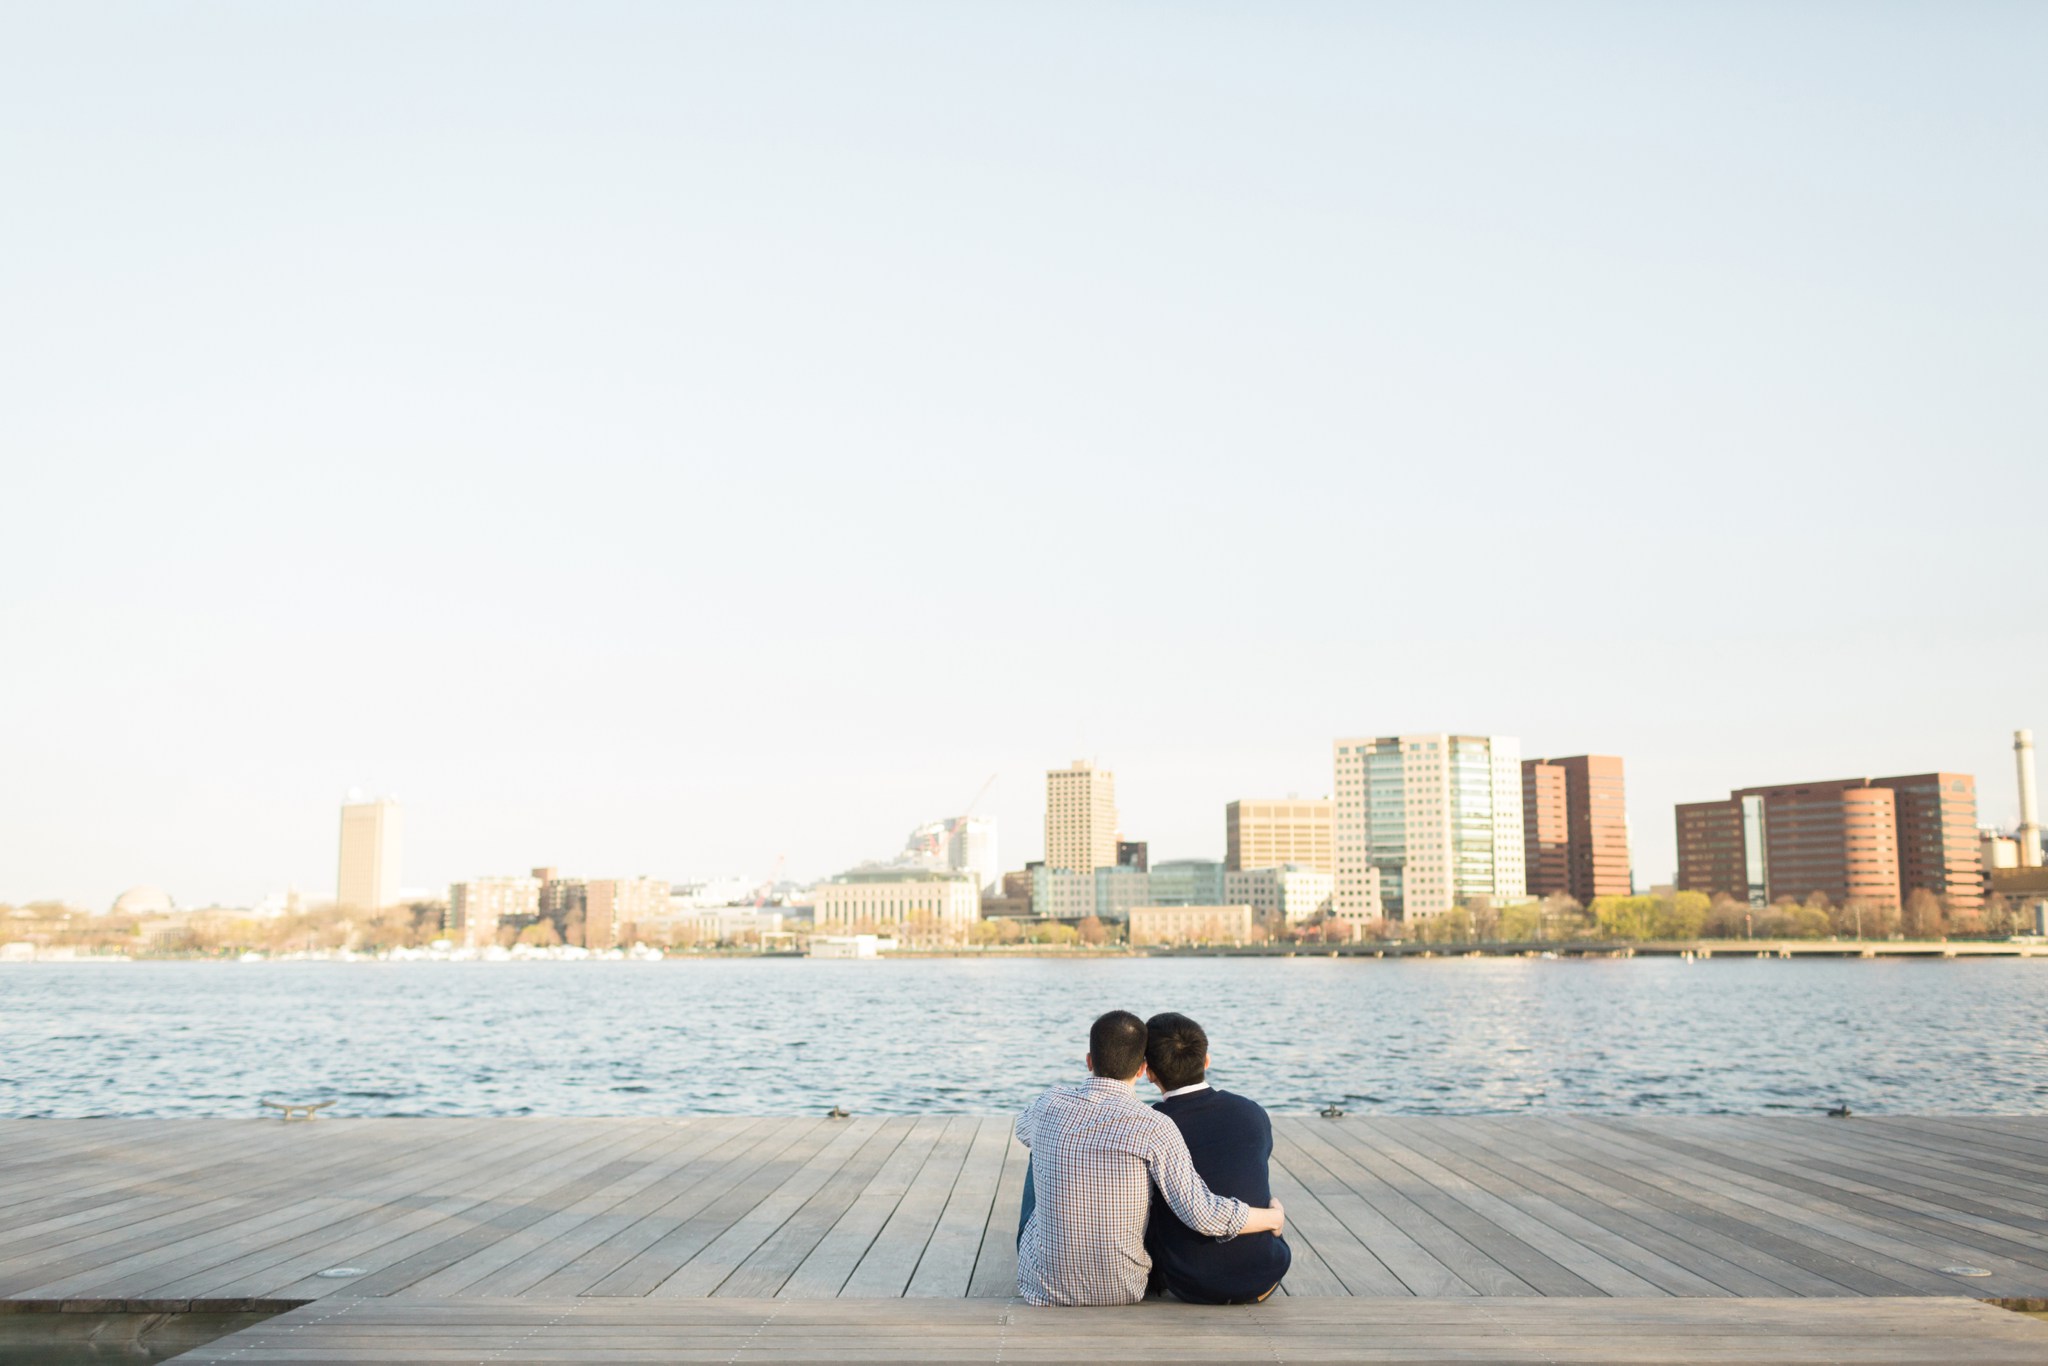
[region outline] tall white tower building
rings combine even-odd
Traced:
[[[399,903],[402,842],[402,813],[396,799],[355,800],[353,792],[341,812],[339,866],[336,903],[368,914]]]
[[[1339,739],[1334,743],[1336,880],[1332,908],[1349,918],[1379,914],[1406,921],[1426,920],[1482,895],[1501,905],[1526,898],[1519,743],[1513,737],[1434,734]]]
[[[997,824],[993,816],[961,816],[947,823],[946,863],[951,870],[968,872],[973,875],[977,889],[984,894],[996,889],[1002,871],[998,853]]]
[[[1076,759],[1068,769],[1048,771],[1045,837],[1045,866],[1048,870],[1086,872],[1117,865],[1118,822],[1113,773],[1096,769],[1090,761]]]

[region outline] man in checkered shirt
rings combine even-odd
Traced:
[[[1016,1121],[1016,1137],[1032,1152],[1018,1248],[1019,1296],[1034,1305],[1123,1305],[1143,1300],[1151,1264],[1143,1243],[1154,1182],[1169,1206],[1191,1230],[1225,1241],[1244,1233],[1282,1232],[1284,1213],[1278,1201],[1263,1209],[1212,1193],[1195,1170],[1183,1137],[1172,1121],[1136,1098],[1135,1085],[1145,1072],[1146,1026],[1135,1014],[1116,1010],[1100,1017],[1091,1028],[1087,1062],[1092,1078],[1080,1087],[1054,1087],[1030,1104]]]

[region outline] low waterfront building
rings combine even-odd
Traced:
[[[1224,866],[1221,861],[1202,859],[1179,859],[1154,862],[1149,872],[1150,904],[1157,906],[1215,906],[1224,902]]]
[[[1255,924],[1253,908],[1248,905],[1178,905],[1134,907],[1130,912],[1129,939],[1131,946],[1187,944],[1243,944],[1252,938]]]
[[[844,959],[877,958],[882,942],[875,934],[856,934],[852,935],[812,935],[806,943],[806,956],[823,959]]]
[[[451,884],[444,928],[450,936],[471,949],[496,946],[501,925],[514,929],[531,923],[539,916],[540,880],[532,877],[496,877],[475,879]]]
[[[839,933],[862,927],[903,930],[916,935],[963,936],[980,917],[980,890],[972,872],[886,866],[852,870],[817,886],[813,891],[815,923],[820,932]]]
[[[1331,906],[1336,878],[1329,873],[1295,864],[1225,872],[1223,902],[1230,904],[1249,904],[1260,923],[1277,918],[1294,925],[1316,918]]]

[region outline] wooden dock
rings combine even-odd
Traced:
[[[1369,1359],[1326,1354],[1370,1341],[1386,1360],[1648,1360],[1651,1347],[1682,1360],[1797,1360],[1825,1335],[1837,1360],[1909,1360],[1922,1338],[1934,1361],[2048,1360],[2048,1325],[1971,1301],[2048,1299],[2048,1117],[1278,1118],[1274,1189],[1287,1206],[1295,1263],[1281,1296],[1255,1312],[1152,1305],[1121,1311],[1032,1311],[1013,1303],[1015,1220],[1026,1160],[1003,1117],[940,1115],[914,1118],[439,1119],[0,1121],[0,1294],[12,1309],[162,1310],[305,1306],[191,1355],[190,1361],[441,1360],[399,1342],[446,1343],[452,1360],[537,1360],[681,1360],[672,1335],[682,1332],[714,1359],[852,1359],[872,1346],[885,1359],[1054,1359],[1078,1328],[1144,1339],[1198,1322],[1223,1360],[1257,1340],[1260,1360]],[[962,1356],[888,1356],[912,1340]],[[1145,1355],[1136,1341],[1075,1359]],[[1583,1337],[1585,1352],[1558,1354],[1558,1333]]]

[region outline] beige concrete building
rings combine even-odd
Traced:
[[[1226,871],[1242,871],[1291,865],[1335,876],[1336,870],[1334,835],[1334,802],[1330,799],[1241,799],[1226,806]]]
[[[630,927],[639,924],[651,924],[669,913],[670,885],[667,881],[643,877],[626,879],[592,879],[583,884],[584,910],[584,947],[596,950],[618,947],[630,941]]]
[[[1232,904],[1248,904],[1253,908],[1255,919],[1261,922],[1277,917],[1292,925],[1313,919],[1331,905],[1336,879],[1329,873],[1298,866],[1281,866],[1224,872],[1224,900]]]
[[[858,927],[948,938],[964,935],[980,918],[980,890],[973,872],[887,867],[853,870],[813,888],[814,921],[818,934],[845,933]]]
[[[1176,944],[1242,943],[1251,940],[1255,922],[1253,907],[1247,905],[1197,906],[1135,907],[1130,911],[1129,942],[1134,946],[1153,944],[1169,945]]]
[[[496,944],[500,922],[530,923],[539,913],[541,881],[531,877],[499,877],[474,879],[451,885],[445,929],[466,947],[483,948]]]
[[[389,799],[345,803],[341,811],[337,904],[371,914],[399,903],[402,832],[402,813],[397,801]]]
[[[1117,865],[1118,822],[1113,773],[1095,768],[1091,762],[1077,759],[1068,769],[1048,771],[1044,866],[1051,870],[1086,872]]]

